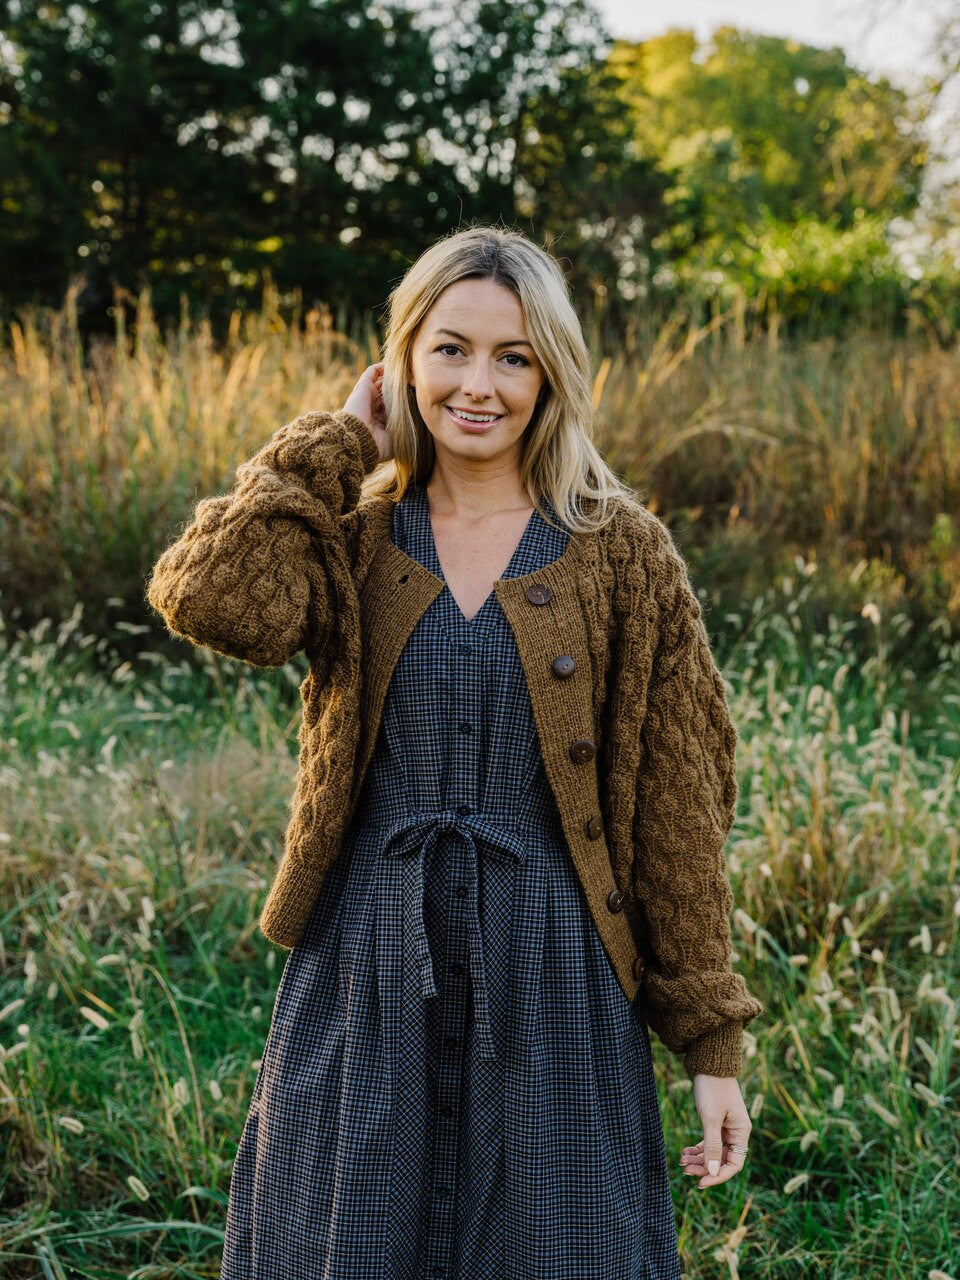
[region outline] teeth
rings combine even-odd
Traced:
[[[500,415],[492,414],[473,414],[455,410],[450,410],[457,416],[465,420],[476,422],[489,422],[497,419]]]

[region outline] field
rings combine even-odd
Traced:
[[[898,340],[865,332],[846,343],[787,340],[752,327],[742,308],[697,331],[671,319],[608,351],[593,337],[602,448],[676,532],[700,590],[739,733],[739,815],[728,845],[736,964],[768,1011],[748,1028],[741,1087],[755,1127],[745,1173],[715,1190],[701,1191],[679,1171],[679,1149],[700,1137],[690,1082],[661,1044],[654,1045],[685,1273],[694,1278],[960,1278],[960,1031],[957,1026],[960,907],[960,451],[958,354],[917,334]],[[290,318],[273,299],[218,340],[202,324],[161,335],[141,298],[134,333],[83,349],[71,312],[16,324],[0,357],[0,1118],[6,1155],[0,1174],[0,1267],[9,1278],[216,1277],[230,1171],[284,959],[255,925],[279,849],[295,762],[301,661],[266,673],[168,639],[141,598],[146,572],[196,498],[228,486],[234,465],[297,411],[340,404],[376,347],[371,331],[343,336],[325,312]]]

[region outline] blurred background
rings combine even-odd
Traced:
[[[894,1277],[960,1280],[960,1116],[957,1019],[960,912],[960,4],[955,0],[675,0],[669,11],[629,0],[362,3],[358,0],[90,0],[76,3],[0,0],[0,1150],[0,1270],[11,1277],[216,1277],[227,1187],[284,957],[257,932],[257,916],[280,849],[296,757],[303,658],[262,672],[169,637],[143,596],[150,568],[204,496],[228,490],[237,465],[297,413],[339,406],[381,347],[387,295],[410,264],[439,235],[476,222],[521,229],[561,259],[591,349],[597,444],[667,525],[687,559],[738,727],[739,813],[728,847],[736,963],[768,1012],[747,1030],[742,1089],[755,1125],[746,1175],[702,1194],[675,1163],[698,1129],[689,1080],[660,1045],[657,1064],[685,1272],[692,1277]]]
[[[702,309],[743,295],[783,322],[813,321],[829,332],[864,316],[902,331],[910,316],[947,337],[956,324],[956,154],[950,155],[960,28],[949,0],[853,0],[837,5],[801,0],[789,9],[740,0],[688,0],[673,9],[670,29],[651,7],[622,0],[367,4],[344,0],[208,5],[201,2],[52,4],[7,0],[0,75],[0,174],[5,222],[0,261],[6,316],[25,303],[59,304],[69,280],[83,278],[75,301],[83,330],[107,329],[119,303],[149,284],[158,317],[202,308],[222,324],[234,309],[258,304],[267,275],[284,298],[296,289],[306,305],[328,304],[341,324],[382,305],[389,285],[434,237],[467,221],[504,221],[539,237],[566,259],[584,311],[620,327],[651,306],[681,299]]]

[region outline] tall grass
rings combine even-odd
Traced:
[[[593,352],[600,443],[610,462],[671,525],[684,551],[726,609],[760,594],[775,572],[791,572],[796,556],[815,566],[814,601],[820,626],[831,610],[848,619],[871,603],[885,616],[901,610],[914,626],[902,649],[925,645],[931,627],[960,631],[960,367],[956,353],[917,337],[894,340],[867,331],[848,338],[782,343],[775,328],[757,329],[741,306],[696,329],[678,315],[654,331],[639,323],[615,349]],[[155,624],[142,595],[148,569],[200,497],[229,487],[236,464],[266,441],[280,423],[305,410],[341,405],[363,366],[379,354],[374,326],[351,337],[335,332],[329,311],[283,312],[269,288],[259,313],[236,314],[219,342],[206,321],[188,318],[162,336],[154,320],[147,291],[137,298],[129,334],[124,309],[118,306],[116,335],[82,350],[72,294],[60,313],[29,313],[8,328],[0,364],[0,606],[25,624],[67,617],[79,599],[92,629],[103,630],[116,619],[105,598],[121,598],[126,622]]]
[[[705,1193],[681,1175],[678,1152],[700,1135],[690,1085],[675,1058],[655,1046],[685,1273],[693,1279],[960,1276],[960,1082],[957,1016],[960,909],[960,578],[956,352],[863,334],[846,344],[780,345],[775,331],[753,336],[741,310],[696,331],[677,320],[656,333],[626,335],[621,351],[594,352],[603,450],[674,528],[701,588],[739,731],[739,815],[728,845],[736,965],[768,1009],[747,1031],[742,1089],[755,1125],[743,1175]],[[137,303],[135,332],[82,351],[72,310],[20,319],[0,357],[0,1103],[0,1268],[5,1278],[216,1277],[231,1166],[268,1027],[284,956],[257,933],[257,916],[278,856],[293,781],[303,657],[268,673],[169,640],[143,611],[143,577],[196,498],[228,486],[235,465],[297,411],[341,403],[360,368],[377,353],[373,335],[338,336],[323,313],[285,318],[269,294],[261,314],[235,318],[223,344],[200,322],[160,336],[145,294]]]
[[[109,639],[85,632],[78,610],[65,624],[3,633],[0,654],[0,887],[0,1123],[7,1155],[0,1174],[0,1268],[12,1280],[30,1277],[216,1277],[230,1170],[266,1034],[283,956],[258,934],[256,920],[277,857],[295,763],[295,693],[303,658],[266,673],[206,652],[172,662],[149,648],[125,660]],[[707,1193],[698,1191],[678,1168],[679,1151],[699,1134],[690,1085],[677,1060],[654,1044],[685,1270],[689,1277],[909,1277],[960,1274],[955,1227],[960,1218],[960,1083],[957,1011],[960,910],[960,680],[956,647],[928,674],[937,691],[936,709],[923,720],[887,699],[882,648],[855,674],[843,630],[824,635],[812,656],[794,626],[798,587],[784,582],[745,608],[755,622],[727,674],[739,748],[740,812],[728,846],[736,965],[768,1009],[748,1030],[741,1087],[755,1125],[745,1174]]]

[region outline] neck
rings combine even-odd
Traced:
[[[477,521],[485,516],[509,511],[528,510],[533,506],[532,499],[524,487],[519,472],[513,464],[499,468],[495,466],[480,468],[473,465],[462,465],[460,460],[453,464],[443,464],[438,457],[425,486],[433,512],[440,516],[467,522]]]

